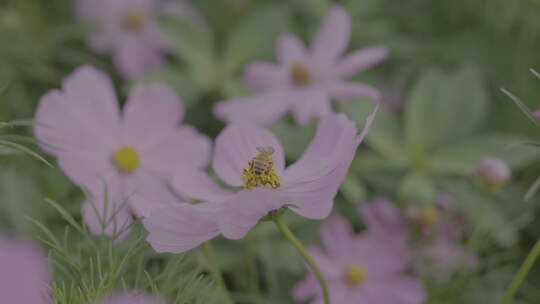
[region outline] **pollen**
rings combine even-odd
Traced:
[[[124,16],[123,23],[126,28],[130,30],[137,30],[141,28],[144,21],[142,13],[138,10],[134,9],[132,9]]]
[[[113,162],[119,171],[123,173],[132,173],[138,169],[140,165],[140,158],[138,153],[133,146],[121,146],[113,155]]]
[[[432,206],[423,206],[419,211],[419,213],[417,219],[419,223],[425,226],[430,227],[434,225],[438,222],[439,218],[439,214],[437,210]]]
[[[304,86],[308,86],[313,83],[312,82],[312,78],[309,69],[303,65],[298,63],[295,63],[290,66],[290,74],[292,81],[295,86],[303,87]]]
[[[261,186],[275,189],[280,186],[280,178],[273,163],[272,153],[274,152],[274,149],[270,147],[267,148],[257,147],[259,153],[252,159],[248,161],[248,165],[243,171],[242,179],[246,189],[252,189]]]
[[[366,272],[364,268],[360,265],[356,264],[351,264],[353,265],[348,266],[346,270],[345,271],[345,279],[347,283],[353,286],[357,286],[362,284],[365,281],[366,277]]]

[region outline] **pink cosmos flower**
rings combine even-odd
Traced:
[[[18,303],[41,304],[51,303],[49,293],[49,285],[51,277],[46,258],[38,247],[28,241],[17,239],[12,239],[0,236],[0,296],[3,303]]]
[[[220,234],[230,239],[240,239],[265,216],[270,212],[287,206],[300,215],[312,219],[321,219],[327,217],[332,208],[333,200],[360,143],[368,131],[375,114],[369,116],[363,131],[358,134],[354,123],[343,114],[331,114],[321,119],[315,137],[301,158],[285,169],[284,150],[277,138],[269,131],[261,127],[244,123],[234,123],[226,127],[216,139],[213,161],[213,170],[224,183],[232,187],[244,187],[236,191],[222,189],[203,174],[196,176],[179,176],[175,183],[179,191],[202,202],[198,204],[180,204],[156,210],[143,222],[150,234],[148,240],[156,251],[179,253],[189,250]]]
[[[158,0],[75,0],[75,12],[78,18],[92,26],[95,30],[88,39],[88,43],[91,49],[99,53],[110,53],[115,64],[122,76],[130,79],[140,75],[149,69],[159,66],[164,62],[164,53],[168,51],[169,47],[165,38],[158,30],[156,19],[164,13]],[[179,7],[172,0],[168,2],[166,8],[174,6],[177,11]],[[185,12],[190,14],[190,10]]]
[[[351,31],[351,18],[344,8],[338,5],[334,5],[325,17],[309,51],[298,38],[290,34],[286,34],[280,37],[277,42],[277,51],[278,65],[266,62],[254,62],[247,67],[245,73],[245,80],[251,88],[258,93],[253,96],[229,100],[218,103],[215,108],[215,114],[220,118],[228,122],[245,121],[258,124],[269,125],[291,111],[294,119],[299,125],[306,125],[313,117],[321,117],[332,112],[330,99],[349,100],[362,97],[368,97],[378,100],[380,96],[378,90],[371,86],[356,82],[348,82],[346,78],[375,65],[387,56],[387,49],[383,47],[371,47],[345,55]]]
[[[22,304],[44,304],[53,303],[49,291],[49,286],[52,278],[47,263],[46,257],[40,249],[31,242],[15,239],[9,239],[4,237],[0,237],[0,273],[0,295],[3,303]],[[144,294],[133,292],[116,294],[105,300],[95,303],[98,304],[164,304],[166,303]]]
[[[512,174],[511,170],[507,163],[500,159],[495,157],[487,156],[482,158],[475,171],[476,175],[488,184],[496,186],[502,186],[509,182],[511,178]]]
[[[85,220],[93,233],[116,234],[132,222],[132,215],[145,216],[159,202],[174,202],[176,197],[169,187],[169,182],[176,174],[190,176],[206,166],[210,158],[211,141],[188,126],[178,126],[184,112],[181,101],[169,87],[159,84],[141,85],[134,89],[120,113],[112,82],[105,74],[88,65],[78,69],[65,79],[61,90],[53,90],[42,97],[37,108],[35,134],[36,138],[55,147],[42,147],[57,158],[59,165],[71,180],[87,189],[90,197],[83,205]]]
[[[402,258],[401,253],[395,250],[384,238],[374,237],[369,232],[355,235],[350,225],[342,217],[334,217],[323,224],[320,234],[322,242],[326,250],[313,247],[308,250],[321,270],[328,283],[331,302],[337,304],[361,303],[378,304],[419,304],[424,303],[426,297],[424,289],[419,280],[409,275],[404,274],[408,266],[407,261]],[[315,275],[310,272],[306,280],[296,286],[293,292],[295,299],[301,301],[313,298],[312,304],[322,304],[323,300]]]
[[[435,206],[422,206],[410,205],[404,211],[388,200],[376,200],[361,207],[361,214],[369,231],[380,239],[385,238],[388,244],[403,253],[403,257],[410,261],[415,272],[438,282],[447,281],[454,272],[461,269],[474,267],[477,263],[477,257],[466,250],[461,243],[467,231],[465,220],[460,214],[451,209],[451,201],[444,195],[440,195]]]

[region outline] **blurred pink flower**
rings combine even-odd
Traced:
[[[48,267],[46,258],[38,247],[28,241],[17,239],[12,239],[0,236],[0,296],[3,303],[17,303],[42,304],[51,303],[49,292],[49,286],[51,279],[51,275]]]
[[[369,97],[377,100],[381,98],[379,91],[371,86],[356,82],[348,82],[346,78],[375,65],[387,56],[387,49],[383,47],[372,47],[357,51],[344,56],[349,40],[351,29],[351,18],[344,8],[334,4],[323,21],[310,50],[306,50],[302,42],[296,37],[290,34],[286,34],[280,37],[277,42],[277,51],[278,65],[266,62],[254,62],[247,67],[245,73],[245,80],[257,94],[247,97],[228,100],[218,103],[214,109],[217,116],[228,122],[244,121],[266,125],[270,124],[284,116],[287,112],[291,111],[294,119],[299,125],[306,125],[313,117],[321,117],[332,112],[330,99],[343,100],[349,100],[364,97]]]
[[[150,233],[147,239],[156,251],[180,253],[191,249],[220,234],[230,239],[240,239],[270,212],[288,206],[295,212],[302,216],[313,219],[321,219],[327,217],[333,207],[333,200],[355,154],[356,149],[368,131],[375,114],[374,112],[368,119],[363,131],[358,134],[354,123],[343,114],[331,114],[321,119],[315,136],[306,151],[298,161],[286,168],[283,149],[277,138],[269,131],[263,128],[243,123],[234,123],[226,127],[216,139],[213,163],[213,170],[224,183],[232,187],[245,187],[237,192],[222,189],[216,185],[205,175],[187,177],[179,176],[175,183],[179,191],[203,202],[195,205],[185,204],[166,207],[156,210],[143,222]]]
[[[394,247],[383,238],[371,236],[369,229],[366,233],[355,235],[345,219],[338,217],[334,217],[324,223],[321,229],[321,239],[326,251],[318,248],[308,248],[309,252],[319,266],[329,286],[331,302],[337,304],[361,303],[378,304],[420,304],[424,302],[426,297],[424,289],[419,280],[404,273],[409,266],[400,251],[396,251]],[[310,272],[306,280],[294,288],[294,298],[301,301],[313,298],[312,303],[323,303],[319,285],[314,274]]]
[[[169,186],[169,181],[176,175],[191,176],[208,164],[210,157],[211,142],[207,137],[200,134],[190,127],[177,125],[182,119],[184,110],[181,101],[171,89],[161,84],[142,85],[135,88],[129,98],[121,115],[112,83],[106,75],[89,65],[78,69],[65,79],[61,90],[53,90],[42,97],[37,108],[35,134],[37,139],[55,147],[43,146],[46,151],[57,157],[59,165],[72,181],[85,187],[89,192],[90,196],[83,206],[85,220],[93,233],[116,234],[132,222],[132,215],[145,216],[159,202],[177,201]]]
[[[390,201],[379,199],[361,206],[361,214],[369,232],[380,240],[384,238],[386,243],[402,253],[405,258],[410,261],[416,273],[442,283],[449,279],[454,272],[461,269],[473,267],[477,262],[477,257],[466,249],[461,243],[467,232],[465,219],[451,208],[451,200],[444,195],[440,195],[434,206],[425,206],[409,205],[403,211]]]
[[[532,113],[532,117],[537,120],[540,120],[540,109]]]
[[[498,186],[502,186],[510,181],[512,173],[510,168],[507,163],[500,159],[495,157],[487,156],[482,158],[477,168],[475,174],[479,177],[485,182],[491,185]]]
[[[164,53],[170,49],[166,39],[159,31],[157,25],[157,18],[168,11],[180,15],[195,16],[196,14],[185,1],[167,1],[161,8],[159,0],[75,0],[75,13],[80,20],[92,26],[94,30],[87,41],[91,49],[99,53],[110,53],[117,68],[122,76],[129,79],[136,77],[148,70],[164,63]]]

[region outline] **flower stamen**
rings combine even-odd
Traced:
[[[117,168],[121,173],[132,173],[138,169],[140,165],[140,158],[138,153],[134,147],[126,145],[119,148],[113,155],[113,162]]]
[[[305,66],[301,64],[297,63],[293,63],[290,67],[290,74],[292,81],[295,86],[301,87],[308,86],[312,84],[312,78],[309,69]]]
[[[360,265],[356,264],[351,264],[353,265],[348,266],[346,270],[345,271],[345,279],[347,283],[353,286],[357,286],[362,284],[365,281],[366,277],[366,272],[364,268]]]
[[[257,147],[258,154],[252,159],[248,161],[248,166],[243,169],[243,174],[242,179],[244,182],[246,189],[252,189],[259,186],[268,187],[275,189],[280,186],[280,178],[273,163],[272,155],[275,150],[271,147]]]
[[[142,13],[138,10],[136,9],[132,9],[124,16],[123,21],[123,23],[126,28],[130,30],[134,30],[134,31],[138,30],[142,27],[144,20]]]

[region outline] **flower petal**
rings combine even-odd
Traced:
[[[368,69],[378,64],[388,56],[388,48],[381,46],[374,46],[372,47],[364,48],[346,55],[345,57],[340,60],[335,69],[335,74],[340,78],[344,78],[352,76],[357,73]]]
[[[113,52],[113,62],[122,76],[128,79],[132,79],[142,74],[152,68],[162,65],[164,60],[161,48],[153,45],[141,37],[130,35],[126,35],[122,40],[118,42]]]
[[[306,58],[306,50],[303,43],[295,36],[291,34],[283,34],[278,38],[277,43],[277,57],[279,61],[282,65],[287,65],[298,61],[303,62]]]
[[[274,148],[273,161],[278,174],[282,173],[284,166],[284,153],[282,145],[276,137],[269,131],[261,127],[244,123],[236,123],[228,126],[218,135],[215,141],[215,151],[213,159],[213,168],[217,175],[226,183],[231,186],[243,186],[243,181],[241,180],[242,170],[248,166],[248,162],[258,154],[257,147],[270,147]]]
[[[268,62],[255,61],[248,65],[244,72],[244,80],[252,89],[257,91],[269,89],[278,87],[282,87],[288,84],[288,75],[283,69],[276,65]]]
[[[320,232],[320,237],[323,244],[330,256],[337,257],[345,253],[352,252],[352,245],[354,237],[353,231],[351,226],[346,219],[340,216],[333,216],[333,217],[325,221],[322,226]]]
[[[295,205],[292,210],[305,217],[319,219],[326,217],[330,212],[339,186],[345,177],[354,156],[357,148],[372,123],[375,111],[367,120],[363,131],[357,136],[355,123],[342,114],[328,115],[321,120],[314,138],[307,149],[299,160],[287,168],[283,175],[281,191],[285,193],[291,200],[290,204]]]
[[[272,91],[274,92],[265,93],[247,97],[228,100],[223,101],[217,104],[214,108],[215,115],[221,119],[229,123],[236,122],[245,122],[260,125],[270,125],[284,116],[290,108],[290,101],[289,94],[285,91]]]
[[[177,174],[189,173],[207,167],[210,161],[211,155],[211,141],[207,136],[200,133],[190,126],[183,126],[183,127],[171,129],[167,134],[162,134],[165,136],[160,136],[161,140],[155,140],[151,146],[146,146],[144,150],[140,151],[141,155],[141,166],[144,168],[160,174],[167,177],[173,177]]]
[[[216,214],[220,214],[221,208],[220,204],[208,203],[195,204],[197,205],[184,204],[180,204],[155,210],[151,214],[143,223],[146,228],[150,233],[147,239],[153,248],[158,252],[164,252],[181,253],[190,250],[211,239],[219,235],[219,231],[218,226],[215,221]]]
[[[384,277],[369,283],[370,285],[365,287],[366,298],[370,299],[370,303],[381,303],[404,304],[421,304],[425,302],[426,297],[426,293],[422,285],[419,280],[413,277],[404,275],[395,275],[392,277]]]
[[[136,145],[141,151],[155,144],[160,142],[174,130],[182,118],[184,113],[183,105],[180,99],[170,87],[162,84],[151,84],[147,85],[140,85],[136,87],[130,96],[124,108],[123,119],[123,137],[124,144]]]
[[[75,71],[63,81],[62,91],[56,90],[51,91],[41,98],[36,111],[35,118],[36,124],[34,131],[36,138],[54,147],[54,148],[43,146],[44,150],[52,154],[56,154],[60,151],[67,152],[95,151],[106,150],[115,140],[119,123],[119,114],[117,102],[112,83],[107,75],[90,66],[83,66]]]
[[[49,294],[49,285],[51,281],[51,275],[47,263],[46,257],[38,247],[26,241],[0,237],[0,269],[2,269],[0,276],[0,295],[4,303],[21,303],[44,304],[50,303]]]
[[[381,98],[381,94],[378,89],[372,86],[366,84],[354,82],[338,82],[333,84],[329,88],[329,95],[335,99],[342,101],[347,101],[365,97],[366,97],[379,101]]]
[[[239,192],[222,203],[223,205],[222,210],[217,218],[220,231],[226,238],[235,239],[239,239],[243,237],[258,223],[261,218],[265,216],[271,211],[276,210],[285,205],[286,199],[281,196],[280,192],[269,188],[260,187],[252,190],[244,190]]]
[[[205,201],[221,201],[234,194],[233,192],[225,189],[216,184],[208,175],[205,171],[199,171],[194,173],[177,174],[172,183],[175,189],[182,195],[189,199],[193,199]]]
[[[312,118],[324,116],[332,112],[329,98],[326,92],[317,88],[309,88],[307,89],[301,89],[295,90],[294,96],[289,97],[291,100],[293,117],[296,123],[304,127]]]
[[[349,41],[351,30],[351,23],[350,16],[342,6],[338,5],[333,5],[325,17],[320,26],[320,28],[313,42],[312,49],[314,57],[320,60],[332,60],[342,55],[347,48]]]

